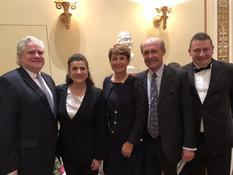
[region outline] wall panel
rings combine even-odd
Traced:
[[[48,39],[47,31],[47,27],[42,25],[13,25],[6,24],[8,25],[1,24],[0,27],[0,45],[2,58],[0,58],[0,66],[1,64],[0,74],[2,74],[8,71],[17,67],[18,67],[16,63],[16,46],[18,41],[22,38],[28,35],[31,35],[36,37],[44,41],[45,45],[45,55],[46,61],[43,71],[48,73],[51,74],[51,67],[49,54]]]

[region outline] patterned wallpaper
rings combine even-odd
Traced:
[[[218,0],[217,7],[217,30],[218,34],[217,35],[218,47],[217,49],[218,59],[224,61],[229,62],[229,0]]]

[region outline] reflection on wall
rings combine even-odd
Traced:
[[[229,62],[229,0],[218,0],[217,8],[218,10],[217,14],[218,16],[218,23],[217,27],[218,33],[218,53],[218,59],[224,61]]]

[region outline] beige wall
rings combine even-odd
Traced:
[[[44,40],[46,44],[47,58],[47,65],[44,70],[52,75],[57,84],[63,82],[66,72],[66,61],[69,56],[76,52],[83,53],[88,58],[92,75],[97,86],[102,87],[102,82],[104,77],[111,73],[111,70],[108,62],[107,53],[110,47],[115,43],[117,34],[122,31],[127,31],[131,32],[134,41],[134,45],[133,49],[134,57],[131,63],[137,70],[142,71],[145,67],[139,49],[140,44],[142,40],[149,36],[158,36],[165,40],[167,51],[165,59],[165,64],[174,61],[184,64],[190,61],[187,51],[190,38],[195,32],[204,31],[204,0],[190,0],[184,3],[174,6],[168,20],[167,29],[154,28],[151,21],[146,20],[144,13],[144,8],[141,4],[137,4],[127,0],[78,0],[78,4],[77,9],[73,12],[71,28],[68,31],[59,20],[59,16],[62,11],[55,8],[55,3],[51,0],[22,0],[18,1],[14,1],[3,1],[0,7],[0,47],[5,51],[0,60],[0,74],[15,67],[15,48],[17,40],[22,37],[29,34],[34,35]],[[2,68],[3,62],[7,62]]]
[[[139,71],[145,69],[144,63],[139,50],[140,42],[148,36],[155,36],[160,37],[165,40],[167,51],[165,59],[165,64],[174,61],[184,64],[191,61],[187,52],[189,41],[193,34],[200,31],[204,31],[204,0],[187,0],[187,2],[174,6],[168,20],[167,29],[163,30],[160,28],[154,28],[151,21],[146,20],[144,13],[144,6],[134,3],[129,0],[78,0],[78,7],[73,13],[71,28],[68,31],[59,20],[59,16],[62,11],[56,9],[53,0],[15,0],[13,1],[2,1],[0,8],[0,46],[1,50],[0,67],[0,75],[9,70],[17,67],[15,62],[16,54],[15,46],[17,41],[21,38],[27,35],[33,35],[45,41],[46,47],[46,56],[47,60],[44,71],[52,75],[57,84],[63,83],[66,72],[66,63],[67,57],[76,52],[84,53],[88,58],[92,75],[97,86],[102,87],[102,82],[104,77],[111,73],[111,70],[108,63],[107,53],[109,49],[115,42],[117,34],[122,31],[127,31],[131,32],[134,41],[134,45],[133,49],[134,57],[131,63]],[[217,24],[216,19],[216,1],[207,1],[207,31],[212,37],[216,46],[216,28]],[[230,0],[230,13],[232,10],[233,4]],[[232,48],[232,37],[230,37],[230,43]],[[232,25],[230,27],[232,36],[233,29]],[[233,56],[233,49],[229,50]],[[232,12],[230,18],[233,19],[233,14]]]

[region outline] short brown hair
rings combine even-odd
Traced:
[[[190,49],[192,45],[192,43],[195,39],[196,40],[209,40],[213,48],[213,44],[212,40],[208,34],[203,32],[198,32],[200,33],[196,33],[191,39],[189,47]]]
[[[118,55],[122,55],[126,56],[127,60],[130,60],[130,50],[128,46],[123,44],[117,44],[115,45],[109,50],[108,55],[109,60],[111,60],[111,57],[113,54]]]

